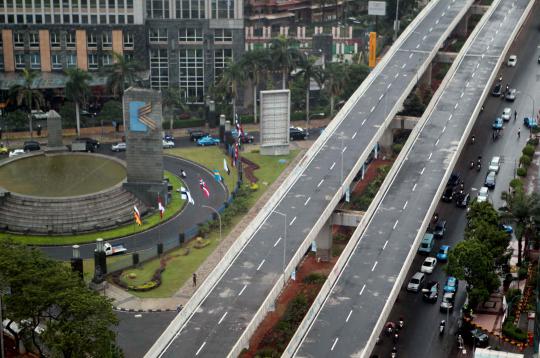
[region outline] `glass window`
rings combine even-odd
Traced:
[[[8,23],[13,24],[15,20],[14,15],[9,15],[7,16],[8,20]]]
[[[177,18],[192,19],[200,19],[205,17],[204,6],[204,0],[176,0],[176,14]]]
[[[2,70],[3,72],[4,68],[4,61],[3,54],[0,54],[0,70]]]
[[[90,53],[89,55],[88,53],[88,69],[91,70],[97,70],[99,66],[98,65],[98,55],[94,53]]]
[[[57,14],[55,14],[54,17],[54,23],[58,24],[61,23],[61,16]]]
[[[132,9],[133,7],[133,0],[127,0],[126,3],[127,3],[127,7],[128,9]]]
[[[81,20],[82,24],[88,24],[88,15],[82,15],[81,18],[82,22]]]
[[[66,63],[68,68],[72,68],[76,66],[77,62],[76,54],[74,53],[68,53],[66,57]]]
[[[52,18],[50,14],[46,14],[45,17],[45,23],[50,24],[52,22]]]
[[[152,42],[167,42],[168,38],[168,32],[166,28],[153,28],[149,30],[149,41]]]
[[[102,62],[103,66],[111,65],[113,63],[112,59],[112,55],[110,53],[106,53],[102,55]]]
[[[220,80],[224,70],[228,64],[232,59],[232,49],[219,49],[214,51],[214,81],[217,82]]]
[[[25,58],[24,54],[15,54],[15,68],[18,69],[24,69],[26,66],[25,62]]]
[[[124,53],[124,59],[129,62],[130,61],[134,60],[133,59],[133,53]]]
[[[99,18],[100,24],[106,24],[107,22],[107,15],[100,15]]]
[[[97,37],[95,33],[90,32],[88,33],[87,34],[87,47],[90,48],[97,48]]]
[[[151,0],[147,2],[147,13],[148,17],[153,18],[159,19],[164,18],[169,18],[169,0]]]
[[[79,15],[73,14],[72,17],[72,21],[74,24],[78,24],[79,22]]]
[[[134,22],[134,16],[132,15],[128,15],[127,18],[128,21],[126,22],[129,24],[133,24]]]
[[[203,42],[202,29],[192,28],[180,28],[179,31],[179,35],[178,40],[182,42]]]
[[[179,85],[185,92],[188,101],[192,103],[202,103],[204,98],[204,68],[203,49],[181,49],[179,52]]]
[[[133,34],[128,32],[124,32],[123,35],[123,47],[126,49],[132,49],[134,46],[134,41]]]
[[[97,24],[97,15],[91,15],[91,24]]]
[[[64,16],[63,14],[63,23],[66,24],[70,23],[70,20],[69,15],[65,14]]]
[[[234,0],[211,0],[212,14],[212,18],[221,19],[229,19],[234,18]]]
[[[58,54],[52,54],[51,57],[52,69],[55,70],[62,70],[63,68],[63,66],[61,62],[61,56]]]
[[[57,32],[50,32],[50,38],[51,48],[59,49],[61,46],[61,41],[60,34]]]
[[[43,19],[42,15],[38,14],[36,14],[35,17],[35,23],[37,24],[41,24],[43,23]]]
[[[109,15],[109,24],[116,24],[116,16],[114,15]]]
[[[22,15],[17,15],[16,18],[17,23],[21,24],[24,23],[24,16]]]
[[[75,48],[76,44],[75,36],[75,32],[73,31],[71,31],[66,33],[66,47],[69,48]]]
[[[107,31],[106,31],[102,33],[102,48],[112,48],[112,37],[111,32]]]
[[[24,32],[22,32],[16,31],[18,32],[14,32],[14,47],[24,47]]]
[[[38,47],[39,47],[39,37],[38,33],[34,32],[30,32],[29,35],[29,46],[33,48]]]
[[[168,56],[167,49],[150,49],[150,77],[151,87],[157,89],[164,88],[168,88]]]
[[[31,53],[30,55],[30,59],[31,69],[36,69],[36,70],[40,69],[40,54],[38,53]]]
[[[125,15],[118,15],[118,23],[120,24],[124,24],[126,23],[125,19]]]
[[[232,31],[229,29],[217,29],[215,30],[214,31],[214,41],[217,42],[232,42]]]

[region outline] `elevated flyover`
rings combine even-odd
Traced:
[[[208,357],[223,356],[228,351],[232,357],[246,345],[250,335],[273,304],[274,300],[289,276],[332,213],[347,187],[355,177],[405,99],[448,36],[471,6],[473,0],[433,0],[422,11],[398,39],[378,65],[354,94],[255,219],[245,230],[212,273],[149,351],[145,357]]]
[[[424,115],[410,137],[409,141],[389,174],[378,199],[366,214],[367,226],[357,228],[352,238],[353,246],[350,255],[342,255],[334,271],[293,339],[284,356],[309,357],[368,357],[396,299],[423,235],[428,225],[456,161],[464,147],[481,107],[508,49],[530,11],[534,1],[528,0],[496,0],[480,22],[460,53]]]

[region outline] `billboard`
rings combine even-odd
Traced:
[[[260,96],[260,153],[264,155],[283,155],[289,153],[289,137],[290,115],[290,90],[272,90],[268,91],[261,91]]]
[[[370,32],[369,37],[369,66],[370,68],[374,68],[376,64],[376,41],[377,37],[376,32]]]
[[[386,2],[384,1],[368,1],[368,15],[385,16],[386,14]]]

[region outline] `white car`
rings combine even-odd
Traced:
[[[13,157],[21,155],[26,153],[25,152],[23,149],[16,149],[14,150],[10,152],[9,151],[9,156],[10,158]]]
[[[500,166],[501,162],[501,158],[498,156],[494,156],[491,161],[489,165],[488,171],[493,171],[496,173],[498,173]]]
[[[431,274],[436,266],[437,262],[437,259],[433,257],[427,257],[424,261],[421,266],[421,272],[424,273]]]
[[[111,148],[113,152],[118,152],[127,150],[126,149],[126,143],[124,142],[119,142],[121,143],[113,144]]]
[[[510,67],[515,67],[517,62],[517,57],[516,55],[512,55],[508,57],[507,66]]]
[[[164,139],[162,141],[163,148],[166,149],[174,148],[175,146],[175,145],[173,141],[169,141]]]
[[[511,112],[511,108],[507,107],[505,109],[504,107],[501,117],[504,121],[509,121],[511,118],[512,113]]]
[[[488,199],[489,192],[489,188],[488,188],[484,186],[479,190],[477,198],[477,202],[486,202]]]

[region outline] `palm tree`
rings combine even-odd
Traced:
[[[300,71],[294,75],[302,79],[306,85],[306,124],[309,130],[310,104],[310,84],[312,78],[321,86],[323,78],[323,72],[321,67],[315,64],[316,60],[315,58],[302,55],[299,63]]]
[[[76,117],[76,129],[77,137],[80,137],[80,105],[86,102],[90,94],[90,88],[87,81],[88,81],[92,78],[89,73],[78,68],[67,69],[66,73],[69,79],[66,84],[65,91],[66,97],[75,103]]]
[[[164,90],[163,95],[163,104],[165,108],[176,108],[181,110],[185,112],[188,110],[188,107],[185,100],[185,94],[183,89],[178,87],[169,87],[168,89]],[[170,117],[170,130],[173,131],[174,114],[174,110],[173,110]]]
[[[300,57],[300,52],[293,46],[296,44],[296,40],[291,39],[281,35],[272,39],[270,46],[270,52],[272,60],[275,65],[282,73],[282,88],[286,89],[290,72],[294,69]]]
[[[244,81],[246,77],[246,73],[241,63],[239,62],[230,61],[227,66],[224,70],[218,84],[218,87],[222,87],[226,92],[228,96],[232,100],[233,110],[233,121],[236,120],[236,99],[238,92],[239,87]]]
[[[344,67],[342,63],[329,63],[326,67],[324,73],[324,86],[330,95],[330,114],[332,118],[334,112],[335,102],[335,98],[343,93],[344,88],[347,80],[347,74]]]
[[[263,79],[267,76],[267,69],[269,69],[271,64],[269,53],[267,49],[259,49],[247,52],[242,56],[241,64],[252,84],[253,96],[253,111],[254,123],[257,123],[257,99],[258,87]]]
[[[38,73],[27,69],[23,69],[23,75],[24,81],[22,85],[16,84],[9,89],[9,96],[13,99],[17,106],[22,106],[27,112],[31,139],[33,137],[32,112],[34,108],[38,109],[43,106],[45,102],[44,97],[41,91],[32,88],[33,82]]]

